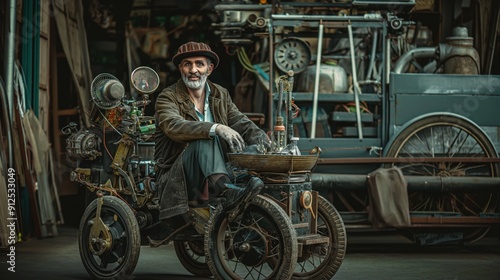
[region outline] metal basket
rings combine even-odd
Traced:
[[[291,155],[269,154],[256,155],[254,154],[244,154],[230,153],[228,156],[231,163],[237,167],[247,169],[251,171],[262,172],[271,172],[282,173],[300,171],[311,171],[315,166],[318,159],[318,155]]]

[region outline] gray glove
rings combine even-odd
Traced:
[[[233,129],[225,125],[219,124],[216,128],[216,134],[218,135],[227,142],[230,148],[231,152],[241,152],[245,147],[245,143],[243,139],[239,133]]]

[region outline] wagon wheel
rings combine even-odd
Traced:
[[[176,254],[184,268],[191,273],[196,276],[201,277],[206,277],[213,276],[206,262],[203,246],[203,239],[199,240],[185,241],[174,241],[174,247]]]
[[[413,158],[422,157],[432,158],[437,157],[497,157],[494,147],[481,130],[467,121],[451,116],[444,116],[433,116],[417,121],[400,133],[386,153],[387,157]],[[480,213],[493,212],[498,202],[498,194],[474,192],[461,193],[445,192],[409,192],[410,211],[454,212],[466,216],[474,216],[478,217]],[[401,168],[405,175],[442,176],[440,177],[457,176],[498,177],[498,167],[493,163],[470,163],[466,162],[446,163],[404,163],[394,164]],[[469,242],[477,241],[488,232],[489,226],[464,229],[464,241]]]
[[[327,280],[331,279],[339,269],[345,256],[347,243],[346,232],[341,216],[331,203],[323,197],[319,195],[318,206],[318,211],[317,230],[318,234],[329,237],[331,241],[327,244],[307,245],[303,246],[302,252],[302,256],[298,259],[296,268],[294,273],[292,279],[297,280]]]
[[[207,257],[207,262],[216,279],[250,279],[255,280],[259,279],[288,280],[293,274],[297,259],[298,249],[296,233],[290,222],[289,218],[281,207],[275,201],[257,194],[249,204],[244,213],[233,221],[229,221],[226,214],[220,207],[215,210],[207,224],[205,235],[205,253]]]
[[[135,268],[139,257],[140,247],[140,242],[139,227],[135,216],[131,209],[126,203],[114,196],[103,196],[102,200],[100,219],[96,219],[96,212],[99,207],[99,199],[95,199],[86,209],[81,220],[78,237],[80,254],[83,264],[89,275],[96,279],[124,279],[130,276],[133,272]]]

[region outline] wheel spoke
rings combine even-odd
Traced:
[[[434,168],[435,170],[435,165],[423,163],[422,164],[418,163],[420,164],[410,164],[403,166],[399,167],[407,173],[411,175],[428,175],[432,176],[435,175]]]
[[[450,194],[458,209],[458,204],[460,204],[460,208],[468,211],[469,213],[474,214],[476,213],[476,211],[472,209],[462,200],[458,198],[456,194],[450,193],[452,194]],[[479,205],[476,204],[477,208],[480,208]]]
[[[103,258],[101,258],[101,263],[100,261],[99,267],[103,269],[106,269],[108,264],[106,260]]]
[[[456,153],[461,154],[459,153],[463,150],[462,149],[467,142],[467,138],[468,140],[470,136],[468,135],[467,134],[459,144],[457,150],[452,153],[451,153],[449,157],[453,157]],[[450,145],[450,149],[451,151],[454,145],[454,143],[453,142],[451,147]],[[458,135],[457,133],[457,137],[459,136],[462,131],[462,129]],[[473,147],[472,147],[468,150],[470,151]],[[470,156],[470,153],[466,153],[469,154]]]

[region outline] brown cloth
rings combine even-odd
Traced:
[[[410,226],[409,206],[407,188],[407,184],[400,169],[395,166],[390,168],[380,168],[369,174],[367,177],[369,200],[368,218],[374,228],[399,227],[403,227]]]

